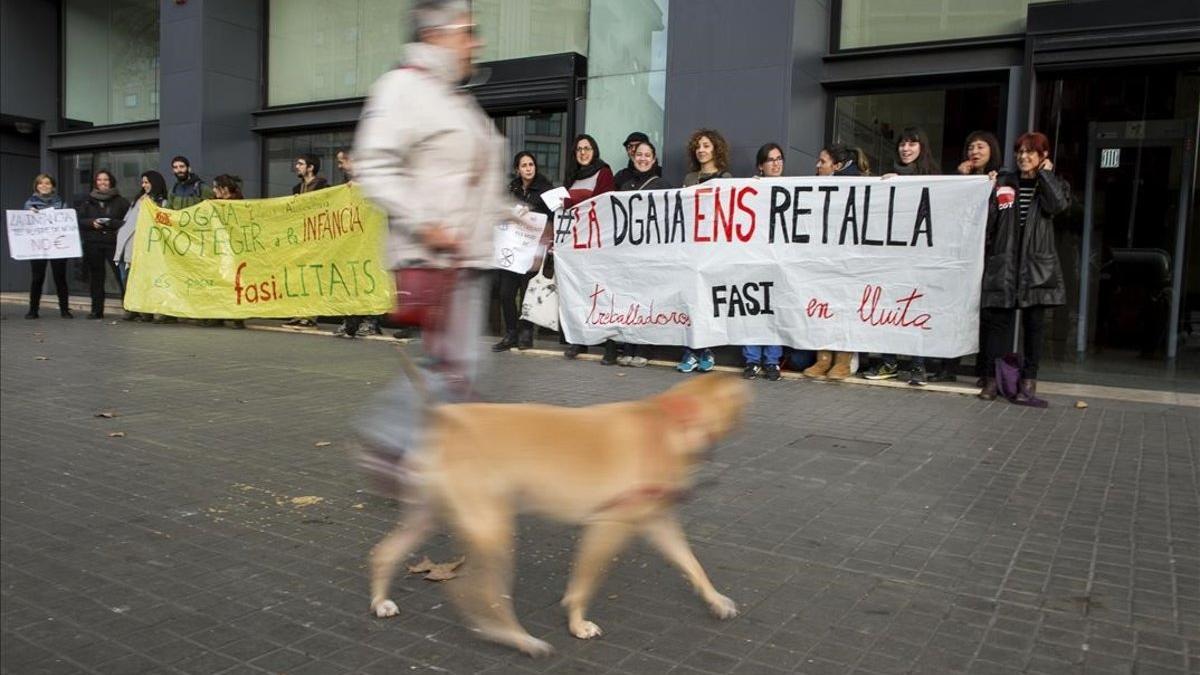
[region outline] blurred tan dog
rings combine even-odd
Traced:
[[[677,497],[691,486],[693,473],[709,449],[737,426],[750,397],[743,379],[722,373],[697,376],[660,394],[641,400],[575,408],[528,404],[453,404],[433,408],[428,444],[405,461],[414,478],[405,500],[411,505],[400,525],[373,549],[371,609],[379,617],[395,616],[399,608],[387,595],[395,569],[424,539],[440,514],[465,543],[470,578],[462,580],[456,602],[483,636],[535,656],[549,654],[551,645],[530,635],[516,619],[511,600],[515,520],[519,510],[585,526],[563,601],[571,634],[582,639],[598,637],[602,630],[584,616],[609,562],[638,533],[683,571],[713,613],[723,619],[737,615],[736,604],[715,589],[689,547],[674,508]]]

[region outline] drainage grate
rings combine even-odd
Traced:
[[[892,444],[840,438],[820,435],[808,435],[789,444],[790,447],[812,452],[818,452],[835,455],[867,458],[873,457],[890,448]]]

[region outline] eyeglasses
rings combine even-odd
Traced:
[[[588,152],[593,152],[593,149],[589,146],[580,146],[575,149],[575,153]]]
[[[1016,155],[1036,155],[1041,154],[1036,150],[1028,148],[1020,148],[1016,150]]]
[[[476,34],[477,27],[477,23],[464,23],[462,24],[449,24],[436,27],[437,30],[453,31],[454,30],[463,30],[472,35]]]
[[[768,157],[764,163],[784,163],[784,158],[782,157]]]

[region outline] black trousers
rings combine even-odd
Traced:
[[[1013,335],[1017,310],[1010,308],[982,308],[981,313],[981,329],[984,335],[985,352],[983,356],[987,376],[994,376],[993,364],[996,358],[1000,358],[1013,350]],[[1021,376],[1026,379],[1037,379],[1045,330],[1046,306],[1035,306],[1021,309],[1022,343],[1019,351],[1023,357],[1024,365]]]
[[[31,260],[31,279],[29,309],[34,312],[38,311],[45,280],[47,267],[51,268],[60,310],[65,310],[69,308],[69,293],[67,283],[67,259],[55,259],[51,260]]]
[[[497,270],[499,299],[505,332],[508,336],[515,337],[519,331],[532,331],[533,324],[527,321],[520,320],[520,309],[523,293],[533,274],[520,274],[506,270]]]
[[[110,269],[121,288],[123,295],[124,289],[119,272],[113,259],[115,252],[115,243],[101,242],[97,243],[83,243],[83,259],[89,275],[91,302],[91,313],[103,316],[105,297],[105,279],[106,269]]]

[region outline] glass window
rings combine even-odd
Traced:
[[[976,130],[992,131],[1003,141],[1001,125],[1001,88],[997,85],[875,94],[839,96],[835,99],[833,141],[861,149],[867,155],[872,173],[879,175],[893,170],[895,147],[900,133],[905,127],[916,126],[926,131],[931,149],[945,173],[952,173],[962,160],[963,144],[967,135]]]
[[[289,196],[299,179],[294,169],[295,160],[302,154],[313,153],[320,161],[318,175],[326,178],[332,186],[347,182],[347,176],[336,167],[336,154],[337,150],[351,148],[353,143],[353,129],[332,131],[273,135],[266,138],[267,164],[264,197]]]
[[[268,66],[268,105],[274,106],[363,96],[377,77],[398,63],[402,57],[402,47],[411,37],[408,22],[409,0],[271,0],[269,7]]]
[[[666,49],[668,17],[667,0],[615,0],[593,4],[590,20],[589,78],[585,120],[586,130],[601,145],[601,155],[617,171],[627,162],[622,142],[631,131],[644,131],[661,151],[664,114]]]
[[[1053,0],[841,0],[840,49],[848,49],[977,37],[1018,34],[1025,31],[1028,4]]]
[[[473,0],[474,21],[479,25],[479,35],[485,43],[479,54],[479,61],[499,60],[569,52],[588,54],[588,28],[589,0]]]
[[[82,126],[108,125],[158,119],[159,60],[159,4],[157,0],[67,0],[63,3],[65,92],[64,116]]]
[[[564,149],[567,141],[564,137],[565,129],[565,113],[560,112],[538,113],[495,118],[497,127],[507,140],[506,168],[511,169],[511,160],[519,151],[528,151],[534,154],[540,173],[556,184],[562,184],[563,159]]]
[[[141,192],[140,175],[147,170],[159,170],[159,151],[156,146],[91,150],[75,153],[61,153],[58,191],[69,202],[73,204],[89,193],[94,172],[103,169],[109,170],[116,180],[116,187],[120,194],[131,201]],[[78,261],[74,261],[69,265],[68,282],[73,294],[88,295],[89,289],[85,266]],[[120,291],[117,280],[111,275],[106,275],[106,291],[111,295],[119,295]],[[174,179],[167,174],[168,186]]]

